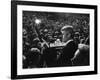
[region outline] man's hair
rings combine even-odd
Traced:
[[[67,31],[71,34],[71,38],[75,37],[74,36],[74,33],[73,26],[68,25],[64,25],[66,26],[62,27],[61,32],[63,31]]]

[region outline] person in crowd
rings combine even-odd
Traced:
[[[76,44],[78,45],[80,42],[79,38],[80,34],[79,32],[75,32],[74,39]]]
[[[46,42],[42,42],[41,45],[41,55],[39,65],[39,67],[55,67],[57,63],[57,54],[56,49],[52,48],[50,48],[48,43]]]
[[[78,49],[75,53],[74,57],[72,59],[73,66],[84,66],[89,65],[89,45],[84,44],[80,44]]]
[[[90,44],[89,39],[89,37],[87,37],[85,41],[85,44],[88,45]]]
[[[29,51],[29,53],[26,57],[28,68],[34,68],[38,67],[40,60],[40,56],[41,54],[39,49],[37,48],[31,48]]]
[[[59,57],[57,62],[58,66],[72,66],[71,58],[73,58],[74,54],[77,49],[77,43],[76,45],[73,39],[74,37],[74,31],[72,26],[68,25],[64,26],[61,30],[62,34],[63,34],[63,38],[62,41],[67,44],[65,46],[62,50],[62,52]]]
[[[90,50],[89,45],[89,37],[87,37],[84,44],[79,44],[78,50],[76,51],[74,57],[72,59],[73,65],[76,66],[82,66],[89,65],[89,48]]]

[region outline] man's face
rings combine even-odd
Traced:
[[[71,34],[70,35],[69,31],[62,31],[62,40],[63,42],[67,42],[70,38]]]

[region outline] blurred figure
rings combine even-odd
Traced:
[[[37,48],[31,48],[29,52],[29,53],[26,58],[27,60],[28,68],[34,68],[38,67],[40,59],[40,50]]]
[[[85,38],[84,34],[82,34],[79,39],[80,39],[80,44],[84,44],[85,40]]]
[[[34,38],[32,42],[32,46],[30,47],[39,47],[37,46],[40,41],[38,37],[37,37],[35,38]]]
[[[79,47],[79,48],[75,53],[74,57],[72,59],[73,65],[76,66],[84,66],[89,65],[89,45],[84,44],[80,44]]]
[[[49,49],[46,49],[43,51],[42,60],[41,59],[43,67],[56,67],[57,65],[57,56],[58,52],[57,54],[56,49],[52,48],[47,48]]]
[[[79,32],[75,32],[74,39],[75,43],[78,45],[80,42],[79,38],[80,34]]]
[[[76,50],[77,50],[77,46],[74,41],[73,38],[74,38],[74,34],[73,27],[69,25],[65,26],[61,29],[62,35],[63,33],[63,37],[62,41],[66,43],[66,45],[62,50],[62,52],[59,57],[58,62],[58,66],[72,66],[71,58],[73,57]]]
[[[42,49],[41,50],[41,54],[43,55],[41,55],[39,67],[55,67],[57,62],[57,53],[55,49],[53,48],[49,48],[49,44],[45,42],[44,41],[41,45]]]
[[[85,44],[88,45],[90,44],[89,39],[89,37],[87,37],[85,41]]]

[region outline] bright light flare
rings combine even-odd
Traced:
[[[36,19],[35,22],[36,24],[40,24],[41,22],[41,20],[40,19]]]

